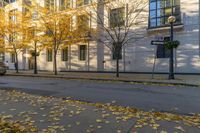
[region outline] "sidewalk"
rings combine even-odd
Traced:
[[[152,74],[136,74],[130,73],[132,74],[125,73],[121,73],[119,78],[117,78],[115,77],[115,73],[104,73],[84,72],[59,72],[58,75],[54,75],[53,72],[50,72],[38,71],[38,74],[33,74],[33,71],[24,71],[22,70],[18,73],[17,73],[13,70],[8,70],[7,74],[5,75],[12,76],[25,76],[38,77],[55,78],[74,79],[89,80],[93,80],[110,81],[129,82],[141,83],[160,84],[182,85],[190,86],[194,86],[199,87],[200,85],[200,75],[175,75],[175,80],[168,80],[168,75],[166,74],[155,74],[153,80],[152,78]]]
[[[89,103],[67,99],[68,100],[61,99],[61,98],[33,95],[13,90],[0,90],[0,120],[5,124],[0,123],[0,132],[13,132],[13,128],[19,128],[21,133],[88,133],[166,133],[179,132],[196,133],[200,132],[200,114],[191,114],[190,116],[178,115],[170,113],[158,112],[147,112],[133,108],[117,106],[112,102],[106,104],[94,103]]]

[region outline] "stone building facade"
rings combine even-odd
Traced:
[[[130,43],[123,47],[122,54],[122,58],[120,61],[120,71],[125,72],[153,72],[153,68],[155,72],[164,72],[164,73],[169,71],[169,58],[156,58],[157,48],[158,46],[151,45],[151,41],[157,39],[163,39],[169,37],[170,31],[169,33],[170,28],[167,22],[167,18],[169,17],[171,9],[172,8],[177,20],[174,26],[174,39],[180,41],[180,46],[174,50],[174,67],[176,73],[196,73],[200,74],[200,35],[199,31],[200,25],[200,19],[199,15],[200,11],[199,0],[149,0],[146,9],[147,12],[142,14],[147,19],[141,28],[139,28],[138,32],[141,32],[145,37],[136,42]],[[57,56],[58,64],[58,70],[63,71],[115,71],[116,62],[113,58],[112,53],[105,45],[103,45],[96,39],[81,43],[68,46],[65,50],[60,49]],[[51,51],[43,50],[38,58],[38,70],[47,70],[52,71],[53,67],[53,63],[51,57]],[[25,56],[28,50],[24,50],[19,56],[19,68],[24,70],[28,70],[33,69],[33,61],[32,57],[27,57]],[[5,53],[5,61],[8,61],[10,69],[14,69],[14,60],[10,53]],[[97,25],[94,20],[91,20],[91,26],[96,27]],[[75,0],[70,1],[70,5],[76,7]],[[89,2],[86,0],[82,1],[87,5],[81,5],[86,7]],[[127,0],[129,5],[130,3],[135,0]],[[17,3],[13,1],[9,4],[14,4]]]

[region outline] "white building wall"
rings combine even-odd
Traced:
[[[175,52],[175,72],[186,73],[200,73],[200,66],[199,35],[199,0],[181,0],[181,12],[183,27],[179,28],[175,27],[174,39],[179,40],[181,44]],[[131,43],[126,46],[124,50],[123,50],[125,54],[122,60],[120,60],[120,71],[133,72],[152,72],[154,61],[156,46],[153,46],[149,43],[157,36],[169,36],[169,28],[167,29],[148,30],[148,12],[147,12],[142,15],[146,17],[146,22],[142,25],[145,27],[138,28],[139,31],[144,33],[145,38],[135,43]],[[66,62],[61,61],[61,54],[59,51],[57,56],[58,66],[58,70],[65,71],[114,71],[116,65],[115,60],[112,60],[112,54],[108,48],[97,42],[90,42],[89,53],[89,62],[90,66],[88,70],[88,60],[84,61],[79,61],[79,53],[78,44],[71,45],[71,50],[69,50],[69,60]],[[38,70],[47,70],[52,71],[53,67],[53,62],[46,62],[46,50],[43,50],[38,58]],[[169,59],[157,59],[156,61],[155,72],[168,72],[169,68]],[[24,67],[21,54],[20,54],[19,59],[20,64],[19,67],[21,69],[29,69]],[[10,54],[6,52],[5,56],[6,60],[10,61]],[[14,69],[14,64],[9,62],[10,68]],[[96,26],[94,19],[91,26]],[[25,63],[28,63],[27,58]],[[81,44],[87,44],[86,42]],[[148,11],[148,6],[146,10]]]
[[[88,49],[86,52],[86,60],[83,61],[79,60],[79,45],[87,45],[88,48],[88,43],[82,43],[71,45],[68,46],[68,61],[62,61],[61,56],[61,50],[58,51],[57,56],[57,67],[59,71],[93,71],[97,71],[97,56],[96,54],[97,50],[96,45],[97,47],[96,42],[89,42],[89,69],[88,66]],[[43,50],[38,58],[38,69],[41,70],[45,70],[52,71],[53,69],[53,60],[52,62],[48,62],[47,59],[46,50]]]
[[[183,27],[175,27],[174,34],[174,40],[180,40],[180,46],[174,51],[175,59],[174,57],[175,65],[175,72],[186,73],[200,73],[199,39],[199,0],[181,0],[181,12]],[[120,71],[143,72],[152,72],[154,63],[154,59],[156,51],[156,46],[151,46],[151,41],[157,36],[169,36],[170,32],[169,33],[169,29],[160,29],[148,30],[148,23],[146,23],[144,28],[139,30],[144,33],[145,38],[135,43],[128,44],[125,48],[125,56],[120,62]],[[165,59],[156,59],[155,72],[169,72],[169,58]],[[106,71],[115,71],[115,62],[112,58],[110,50],[105,49],[106,53],[105,51],[104,57],[106,61],[105,68]],[[145,17],[148,18],[148,12]],[[148,22],[147,18],[146,22]]]

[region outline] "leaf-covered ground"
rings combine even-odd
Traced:
[[[89,133],[93,132],[102,133],[125,133],[129,132],[134,133],[152,133],[172,133],[187,132],[196,133],[200,132],[200,114],[179,115],[168,113],[155,112],[151,111],[147,112],[140,110],[127,107],[114,106],[116,101],[112,101],[107,104],[93,103],[89,103],[78,101],[72,100],[68,96],[64,101],[62,98],[39,96],[16,91],[12,91],[0,90],[0,132],[6,133],[25,132],[32,133],[30,132],[49,133],[59,132],[70,133]]]

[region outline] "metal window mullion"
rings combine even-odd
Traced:
[[[149,17],[148,22],[149,20],[148,25],[148,27],[151,27],[150,24],[151,26],[150,21],[151,23],[150,12],[151,12],[150,5],[151,1],[149,1]]]
[[[172,4],[171,2],[171,14],[173,17],[173,9],[174,5],[173,7],[174,3],[173,5],[173,0],[171,0]]]
[[[156,0],[156,26],[158,26],[157,23],[157,15],[158,7],[157,9],[158,0]]]

